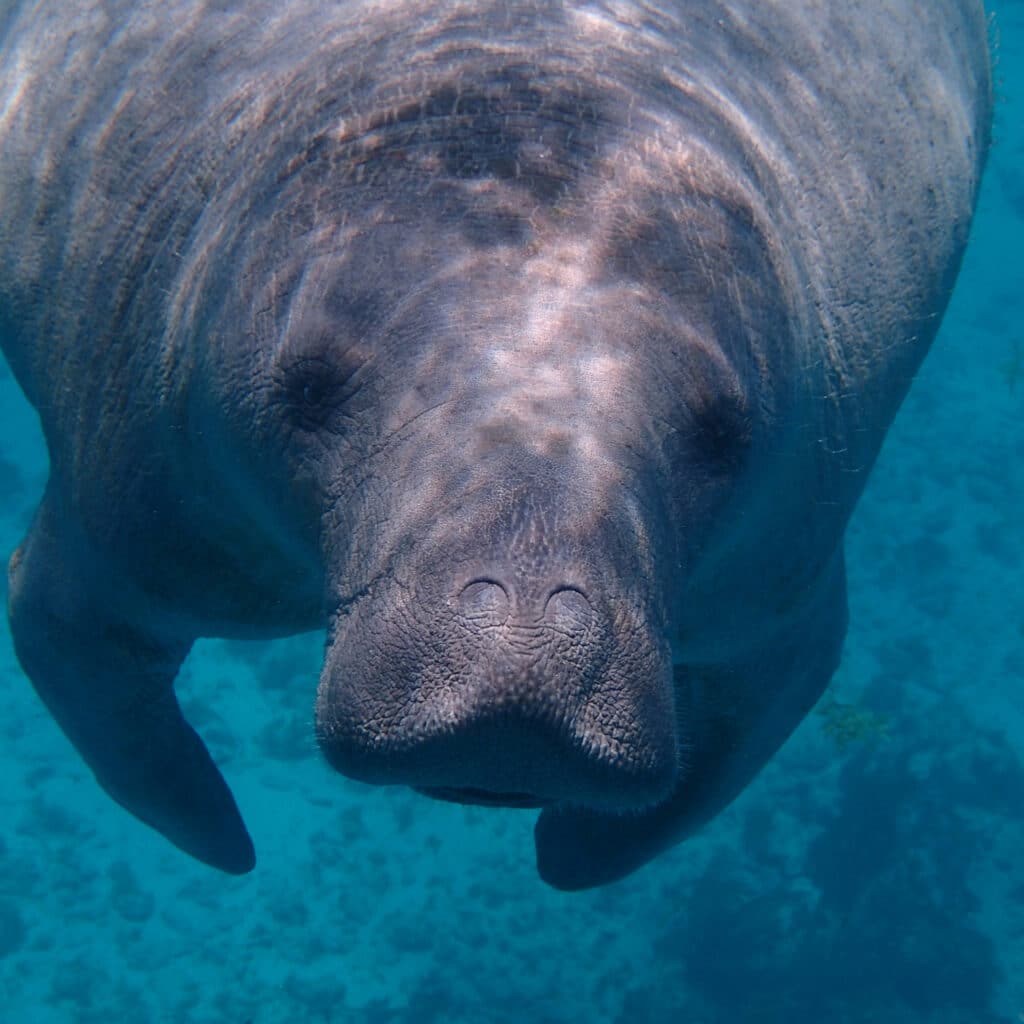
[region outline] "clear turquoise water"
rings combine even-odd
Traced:
[[[568,896],[543,888],[533,871],[532,815],[460,808],[346,782],[328,771],[312,745],[312,699],[320,657],[318,636],[266,645],[204,642],[187,665],[181,686],[187,710],[232,782],[261,858],[254,875],[228,880],[189,861],[107,802],[41,707],[15,664],[5,623],[0,632],[0,1022],[381,1022],[609,1022],[973,1024],[1024,1020],[1024,573],[1024,260],[1024,2],[996,4],[1000,38],[996,138],[968,257],[942,333],[899,418],[849,533],[852,629],[830,695],[850,708],[812,715],[758,781],[705,833],[621,884]],[[45,457],[34,418],[0,363],[0,550],[15,546],[44,483]]]

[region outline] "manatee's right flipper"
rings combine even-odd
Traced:
[[[191,856],[229,873],[245,873],[255,865],[254,849],[232,795],[200,738],[184,719],[173,691],[174,679],[191,643],[161,635],[121,598],[127,591],[105,566],[97,566],[62,533],[45,500],[28,535],[9,565],[9,616],[18,659],[49,710],[110,796]]]

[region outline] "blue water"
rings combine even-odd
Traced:
[[[974,1024],[1024,1020],[1024,448],[1024,2],[996,4],[1000,37],[996,137],[967,260],[939,338],[897,422],[848,534],[852,623],[843,664],[827,697],[753,786],[703,834],[624,882],[584,894],[559,895],[536,880],[530,814],[461,808],[347,782],[326,769],[312,742],[312,699],[321,656],[319,636],[264,644],[202,643],[179,683],[184,705],[231,781],[261,857],[255,874],[231,880],[190,861],[108,802],[44,711],[17,667],[4,622],[0,635],[0,1022],[190,1022],[198,1024],[513,1022],[604,1022]],[[0,363],[0,549],[7,553],[22,535],[45,479],[45,455],[34,416]]]

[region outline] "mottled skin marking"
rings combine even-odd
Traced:
[[[39,411],[51,456],[51,477],[35,523],[10,564],[10,618],[19,658],[38,691],[107,791],[189,853],[230,872],[250,869],[254,851],[229,790],[172,696],[175,673],[197,636],[276,636],[327,625],[328,641],[316,703],[317,735],[330,763],[367,782],[408,784],[445,799],[544,808],[536,828],[539,870],[551,884],[574,889],[618,878],[691,832],[734,797],[801,720],[833,673],[846,624],[841,533],[890,422],[941,318],[964,246],[988,138],[989,74],[983,7],[972,0],[821,5],[811,0],[636,3],[494,0],[94,3],[0,2],[0,341],[20,383]]]

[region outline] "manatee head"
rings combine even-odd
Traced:
[[[301,401],[331,407],[316,428],[318,490],[324,497],[322,540],[330,616],[328,647],[316,708],[317,736],[329,761],[348,776],[375,783],[404,783],[441,797],[479,803],[523,806],[569,804],[618,812],[648,807],[671,793],[687,756],[687,722],[676,713],[670,643],[686,594],[687,567],[715,537],[716,518],[743,487],[758,414],[745,366],[735,365],[703,324],[693,322],[607,242],[596,243],[561,226],[534,252],[506,246],[471,246],[453,237],[443,257],[415,261],[432,271],[400,302],[345,299],[347,307],[387,311],[350,346],[334,346],[336,317],[314,314],[316,358],[289,351],[300,367]],[[651,223],[629,227],[630,258],[660,258],[665,240]]]
[[[327,140],[287,178],[278,205],[291,204],[291,263],[279,260],[279,238],[249,241],[246,279],[264,283],[252,301],[254,398],[241,434],[259,437],[260,475],[274,475],[318,550],[329,638],[316,703],[316,737],[329,762],[349,777],[376,784],[404,784],[441,798],[481,804],[637,813],[664,802],[694,766],[691,709],[682,707],[674,684],[672,651],[693,621],[707,621],[701,640],[714,646],[716,560],[756,482],[758,457],[782,414],[766,364],[782,370],[789,329],[781,284],[742,188],[728,176],[711,182],[695,170],[707,154],[642,153],[606,106],[566,80],[556,92],[565,110],[508,79],[473,99],[446,94],[351,128],[351,138]]]

